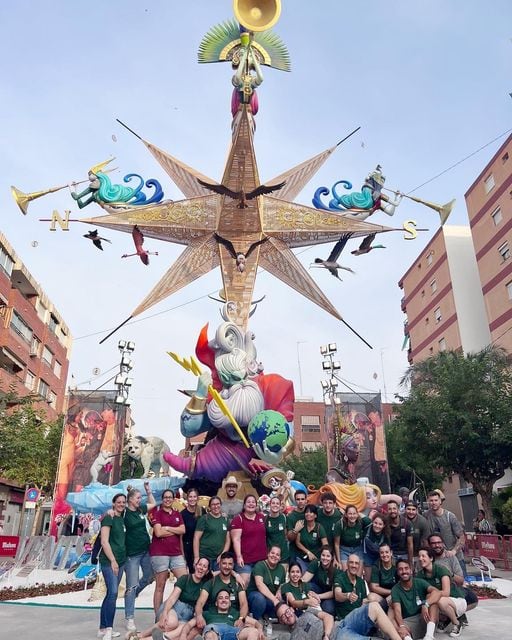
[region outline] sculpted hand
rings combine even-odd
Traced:
[[[280,463],[283,457],[282,450],[278,452],[273,452],[269,450],[265,440],[263,443],[263,449],[260,444],[254,444],[253,449],[258,457],[262,460],[269,464],[276,466]]]
[[[206,398],[208,394],[208,386],[212,384],[212,378],[211,373],[208,369],[208,371],[203,371],[199,377],[197,385],[196,395],[201,398]]]

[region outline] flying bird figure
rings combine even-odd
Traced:
[[[92,230],[87,233],[83,235],[83,237],[92,241],[92,242],[98,249],[103,251],[102,241],[110,243],[112,242],[108,239],[103,237],[98,236],[98,229]]]
[[[244,252],[236,251],[231,241],[224,238],[216,233],[213,234],[218,243],[222,244],[228,251],[232,257],[236,260],[236,264],[237,268],[240,273],[244,272],[246,264],[247,259],[257,246],[262,244],[268,240],[268,236],[261,239],[251,244],[248,251],[244,254]]]
[[[351,254],[357,256],[369,253],[371,250],[379,248],[387,248],[383,245],[379,244],[371,246],[374,239],[375,239],[376,235],[377,234],[373,233],[365,237],[361,243],[358,249],[351,252]]]
[[[144,249],[143,245],[144,241],[144,236],[136,224],[132,230],[132,236],[135,246],[136,252],[131,254],[125,254],[120,257],[125,258],[138,255],[145,266],[149,265],[149,255],[158,255],[158,252],[150,252]]]
[[[350,268],[339,265],[337,261],[348,240],[353,234],[351,233],[346,233],[341,236],[326,260],[319,258],[315,258],[314,264],[310,265],[310,267],[321,267],[325,268],[335,277],[341,280],[337,270],[342,269],[354,273],[356,273]]]
[[[260,185],[248,193],[243,190],[235,192],[222,184],[214,184],[203,181],[198,178],[198,183],[204,187],[218,194],[227,196],[235,200],[239,200],[238,208],[243,209],[248,207],[247,201],[262,195],[267,195],[282,188],[285,184],[285,181],[274,185]]]

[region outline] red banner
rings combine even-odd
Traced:
[[[19,542],[19,536],[0,536],[0,556],[5,557],[14,557],[16,554]]]

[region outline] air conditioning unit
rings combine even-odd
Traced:
[[[31,347],[30,349],[29,356],[32,357],[37,357],[38,353],[38,351],[37,347]]]

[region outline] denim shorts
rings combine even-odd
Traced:
[[[351,639],[356,634],[363,637],[367,637],[374,624],[368,615],[370,605],[366,604],[351,611],[341,622],[336,633],[336,640]]]
[[[341,561],[347,563],[349,555],[354,554],[358,556],[361,560],[362,563],[363,559],[363,550],[361,545],[353,547],[345,546],[340,546],[340,553]]]
[[[234,570],[236,573],[243,574],[249,574],[251,573],[253,568],[256,563],[244,563],[243,567],[239,566],[241,565],[235,564]]]
[[[175,612],[179,622],[182,623],[186,623],[194,617],[194,608],[189,604],[183,602],[179,600],[177,600],[173,607],[174,612]]]
[[[203,639],[208,631],[214,631],[217,635],[220,640],[236,640],[241,629],[224,623],[212,623],[205,626],[203,632]]]
[[[157,573],[165,572],[166,571],[186,567],[186,561],[182,555],[174,556],[162,556],[156,555],[151,557],[151,564],[154,572]]]

